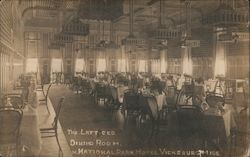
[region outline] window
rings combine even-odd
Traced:
[[[57,59],[53,58],[52,60],[51,69],[52,72],[62,72],[62,71],[63,67],[62,69],[63,65],[62,59]]]
[[[85,65],[84,60],[85,59],[76,59],[75,70],[75,72],[83,72],[84,70]]]
[[[26,60],[26,71],[27,73],[32,72],[37,72],[38,70],[38,59],[36,58],[30,58]]]
[[[147,72],[147,69],[146,60],[139,60],[139,72]]]
[[[98,64],[97,68],[97,72],[101,72],[106,71],[106,60],[101,58],[100,57],[97,61],[97,66]]]
[[[115,72],[116,70],[116,64],[115,60],[111,60],[111,72]]]
[[[118,59],[118,72],[126,72],[126,63],[125,59]]]
[[[160,74],[160,60],[158,59],[153,59],[155,60],[151,60],[151,72],[155,74]]]

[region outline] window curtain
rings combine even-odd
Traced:
[[[39,66],[38,58],[28,58],[26,61],[26,73],[35,73],[36,75],[36,83],[40,84],[41,82],[41,77],[40,73]]]
[[[106,55],[105,50],[99,50],[97,51],[96,66],[96,72],[98,73],[99,72],[103,72],[107,70],[106,66],[107,68]]]
[[[57,59],[53,58],[52,60],[51,67],[51,72],[63,72],[63,60],[61,59]]]
[[[56,77],[53,75],[53,72],[62,72],[63,74],[63,60],[60,58],[53,58],[51,61],[51,81],[55,81],[55,78],[52,77]],[[62,76],[63,78],[63,75]]]
[[[161,67],[160,60],[158,59],[155,59],[151,60],[151,72],[154,74],[160,74],[161,71],[159,70],[161,70],[160,65]]]
[[[219,75],[224,76],[225,76],[226,70],[226,59],[225,48],[224,43],[217,43],[216,51],[215,66],[215,71],[214,75],[215,77]]]
[[[75,72],[86,72],[85,63],[84,59],[82,58],[77,58],[76,61],[75,68]]]
[[[30,58],[26,60],[26,73],[34,73],[32,72],[37,73],[39,68],[38,65],[38,59],[36,58]]]
[[[161,73],[166,73],[167,66],[166,59],[167,58],[166,55],[166,50],[161,50],[160,53],[160,59],[161,69]]]
[[[191,52],[191,48],[186,48],[182,51],[184,51],[183,60],[183,73],[185,74],[192,75],[193,71],[192,61]]]
[[[147,72],[147,64],[146,60],[139,60],[139,72]]]
[[[97,72],[102,72],[106,71],[106,59],[104,58],[98,58],[97,61]]]
[[[118,72],[126,72],[126,60],[124,59],[118,59]]]

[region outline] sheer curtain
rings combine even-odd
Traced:
[[[152,60],[151,61],[151,72],[154,74],[160,74],[161,70],[161,66],[160,61],[159,59],[154,59]]]
[[[106,59],[104,58],[98,58],[97,61],[97,72],[101,72],[106,71]]]
[[[139,72],[147,72],[147,64],[146,60],[139,60]]]
[[[53,72],[59,73],[59,72],[63,73],[63,60],[60,58],[52,58],[51,63],[51,81],[55,81],[56,78],[52,78],[56,76],[52,74],[54,73]]]
[[[63,60],[61,59],[54,58],[52,59],[51,70],[53,72],[63,72]]]
[[[126,72],[126,60],[124,59],[118,59],[118,72]]]
[[[184,51],[183,60],[183,73],[185,74],[192,75],[193,71],[192,61],[191,52],[191,48],[186,48],[182,51]]]
[[[26,73],[36,73],[36,83],[40,84],[41,80],[40,76],[39,67],[38,58],[28,58],[26,61]]]
[[[28,58],[26,61],[26,73],[28,73],[32,72],[37,73],[38,71],[38,67],[39,69],[38,64],[38,59],[36,58]]]
[[[97,74],[99,72],[103,72],[107,70],[106,54],[106,51],[102,49],[97,51],[96,66],[96,70]]]
[[[217,47],[216,51],[215,66],[215,71],[214,75],[215,77],[219,75],[225,76],[226,70],[226,56],[224,43],[218,43],[216,49]]]
[[[76,61],[75,68],[75,72],[87,72],[84,70],[86,70],[85,66],[85,62],[83,58],[77,58]]]

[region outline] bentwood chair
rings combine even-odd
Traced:
[[[71,88],[74,92],[76,90],[78,93],[78,77],[73,77],[71,83]]]
[[[22,110],[16,109],[9,107],[5,107],[7,108],[0,108],[0,149],[2,153],[7,152],[6,156],[9,156],[9,154],[7,154],[13,150],[15,150],[15,156],[19,157],[20,145],[20,127],[23,115],[23,114]]]
[[[89,94],[91,89],[90,84],[90,82],[88,80],[84,79],[83,79],[80,84],[81,94],[84,95],[88,95]]]
[[[106,86],[102,84],[96,84],[95,91],[95,103],[98,104],[103,101],[103,102],[105,106],[107,96],[106,95]]]
[[[41,79],[41,83],[37,84],[36,87],[36,91],[43,91],[44,85],[44,77],[42,75]]]
[[[136,91],[130,89],[125,91],[123,100],[122,109],[124,111],[125,121],[125,129],[128,126],[129,122],[129,120],[139,114],[140,107],[139,104],[139,93]]]
[[[137,135],[143,144],[150,143],[155,133],[156,130],[158,112],[158,108],[157,101],[154,96],[150,95],[139,94],[139,104],[140,108],[139,113],[136,117],[136,129]]]
[[[176,108],[176,106],[170,105],[166,105],[168,106],[164,106],[158,113],[158,116],[156,121],[156,125],[154,129],[154,137],[155,143],[157,146],[161,146],[162,144],[166,144],[167,141],[161,139],[163,134],[165,137],[174,137],[172,136],[177,134],[176,133],[175,131],[173,135],[173,129],[170,128],[172,127],[171,120],[172,115],[175,114]]]
[[[27,103],[25,101],[24,103],[23,97],[19,94],[6,94],[4,97],[4,98],[6,101],[9,97],[10,101],[10,102],[15,109],[23,109]]]
[[[177,97],[178,96],[177,89],[175,86],[168,86],[167,89],[166,93],[167,99],[167,104],[174,105],[176,105]]]
[[[179,105],[176,112],[177,114],[178,125],[179,131],[178,133],[181,138],[182,142],[184,145],[184,147],[186,143],[188,138],[196,136],[197,138],[197,134],[202,140],[203,138],[203,117],[204,117],[202,112],[203,112],[199,106],[193,105]]]
[[[64,85],[66,86],[70,86],[71,82],[71,74],[69,73],[65,73],[64,76]]]
[[[48,112],[50,115],[50,112],[48,106],[48,96],[50,89],[52,85],[52,83],[50,84],[49,85],[46,91],[45,91],[44,87],[42,92],[44,97],[43,99],[39,99],[40,102],[44,102],[44,103],[46,106]]]
[[[44,85],[42,84],[38,84],[40,85],[37,85],[36,91],[43,91]]]
[[[206,101],[210,107],[218,107],[218,106],[220,103],[223,107],[225,103],[225,99],[223,97],[214,95],[207,95],[206,97]]]
[[[59,151],[58,156],[61,157],[63,157],[63,154],[61,146],[59,142],[58,135],[58,126],[59,116],[61,111],[62,105],[64,101],[64,97],[60,98],[59,102],[55,111],[55,115],[54,120],[52,124],[52,127],[45,128],[41,128],[40,131],[42,135],[42,139],[43,138],[55,137],[56,139],[57,145],[58,143]]]

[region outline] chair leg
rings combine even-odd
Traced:
[[[50,112],[48,106],[48,98],[46,98],[46,107],[49,114],[50,116]]]
[[[20,146],[19,148],[20,144],[18,140],[16,143],[16,156],[19,157],[20,155]]]
[[[129,118],[128,120],[129,116],[128,111],[126,109],[124,112],[124,117],[125,121],[124,119],[124,125],[123,129],[126,130],[128,128]]]
[[[151,142],[155,133],[155,121],[153,121],[152,125],[151,132],[150,136],[148,140],[149,144]]]
[[[155,134],[155,144],[158,145],[158,140],[160,129],[160,125],[158,121],[156,122],[156,126],[155,131],[156,129]]]
[[[63,157],[63,154],[60,143],[59,142],[57,130],[55,133],[56,137],[57,145],[58,143],[59,151],[58,156],[61,157]]]

